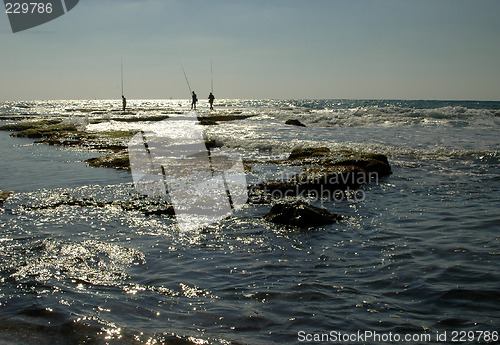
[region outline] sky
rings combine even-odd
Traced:
[[[212,79],[216,98],[266,99],[423,99],[472,100],[500,100],[500,0],[177,0],[80,0],[79,4],[68,13],[48,23],[22,32],[12,33],[7,15],[0,12],[0,100],[91,99],[117,99],[121,97],[121,60],[124,73],[124,93],[128,99],[190,98],[189,91],[182,69],[183,65],[191,88],[203,99],[210,92]]]

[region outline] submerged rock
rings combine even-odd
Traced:
[[[292,202],[287,202],[275,204],[267,214],[263,218],[273,223],[284,225],[302,227],[309,227],[332,224],[342,220],[342,216],[336,214],[332,214],[325,209],[316,207],[300,200],[297,200]]]
[[[286,125],[291,125],[303,127],[307,127],[303,123],[296,119],[290,119],[285,122]]]

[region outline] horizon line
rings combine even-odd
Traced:
[[[218,98],[217,100],[223,101],[232,100],[240,100],[244,101],[249,100],[262,100],[285,101],[351,101],[355,100],[360,101],[426,101],[459,102],[500,102],[500,99],[496,100],[488,99],[458,99],[438,98],[434,99],[428,98]],[[43,99],[12,99],[0,100],[0,102],[36,102],[59,101],[107,101],[116,100],[121,102],[121,98],[104,98],[60,99],[51,98]],[[190,98],[135,98],[137,99],[127,98],[128,101],[181,101],[185,100],[190,101]]]

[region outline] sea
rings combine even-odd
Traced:
[[[137,195],[130,171],[89,167],[84,160],[104,154],[93,150],[36,144],[33,139],[11,137],[9,131],[0,131],[0,190],[15,191],[0,207],[0,344],[249,344],[411,344],[498,343],[500,326],[500,102],[423,100],[251,100],[219,99],[211,112],[205,100],[198,104],[198,116],[228,115],[242,118],[203,127],[204,135],[221,147],[236,151],[253,168],[245,173],[248,185],[280,176],[298,167],[265,163],[287,158],[293,149],[315,147],[387,154],[393,174],[361,187],[363,198],[328,199],[312,200],[312,204],[344,216],[342,221],[332,225],[298,228],[277,225],[262,219],[272,206],[265,203],[248,203],[231,216],[192,231],[180,232],[173,216],[147,214],[114,206],[113,201],[126,201]],[[92,132],[115,130],[139,130],[153,123],[116,121],[122,102],[118,100],[0,102],[0,126],[25,118],[59,118]],[[182,119],[189,112],[189,100],[128,100],[130,116],[168,115]],[[65,197],[110,201],[102,207],[59,204],[48,208],[38,207]],[[300,120],[306,127],[286,125],[288,119]]]

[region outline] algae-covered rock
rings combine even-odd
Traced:
[[[303,148],[293,150],[288,159],[283,161],[273,162],[275,164],[286,164],[302,167],[301,172],[283,180],[269,180],[249,188],[256,194],[259,190],[276,198],[276,196],[299,196],[305,193],[306,195],[312,192],[316,195],[329,198],[335,197],[339,192],[355,190],[366,184],[377,183],[382,178],[392,173],[391,168],[385,155],[345,150],[332,152],[327,147]]]
[[[213,125],[217,125],[219,124],[215,121],[207,118],[200,118],[199,120],[199,124],[202,125],[209,126]]]
[[[130,169],[130,164],[128,155],[124,150],[119,152],[113,153],[103,156],[95,158],[87,159],[85,162],[89,164],[90,166],[95,167],[102,167],[120,169]]]
[[[10,197],[11,193],[12,194],[14,193],[11,191],[1,191],[0,189],[0,204],[1,204]]]
[[[336,214],[332,214],[325,209],[316,207],[300,200],[297,200],[292,202],[287,202],[275,204],[267,214],[263,218],[273,223],[290,226],[305,227],[309,227],[332,224],[341,220],[342,216]]]
[[[326,147],[318,147],[316,148],[301,148],[292,150],[288,158],[290,160],[294,160],[308,158],[323,157],[331,153],[330,149]]]
[[[356,166],[371,173],[377,173],[379,177],[384,177],[392,174],[392,170],[389,163],[386,155],[380,154],[371,153],[363,152],[343,151],[339,151],[335,153],[337,157],[340,156],[340,158],[327,159],[322,165],[343,166],[347,166],[349,165]]]
[[[77,128],[71,124],[58,124],[54,125],[43,125],[36,127],[34,127],[19,131],[11,135],[17,137],[33,138],[54,137],[59,137],[63,136],[66,132],[77,132]]]
[[[0,127],[0,130],[17,131],[22,131],[30,129],[59,124],[63,121],[62,120],[57,119],[53,120],[32,121],[26,122],[21,122],[13,124],[8,124]]]

